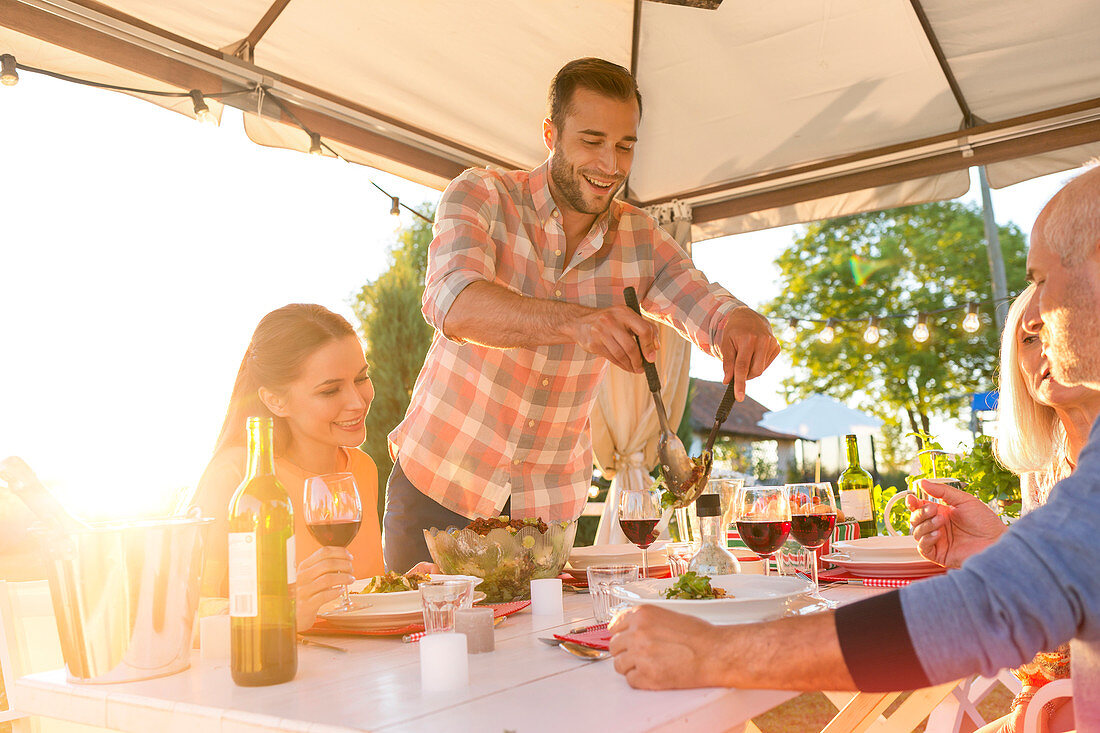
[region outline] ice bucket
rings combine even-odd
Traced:
[[[77,683],[113,683],[147,679],[176,673],[189,667],[193,619],[198,606],[204,534],[213,519],[178,518],[96,526],[64,535],[41,535],[47,553],[48,580],[63,653],[70,680]]]

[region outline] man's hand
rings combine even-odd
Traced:
[[[732,379],[735,384],[735,397],[738,402],[745,398],[745,382],[760,375],[780,353],[780,347],[766,318],[746,306],[739,306],[728,314],[719,346],[723,359],[724,383],[728,385]]]
[[[297,630],[301,632],[307,630],[314,624],[317,613],[324,604],[339,597],[342,592],[342,586],[354,581],[351,556],[344,547],[323,546],[298,565],[296,585],[297,598],[296,609]]]
[[[929,560],[950,568],[958,568],[964,560],[991,545],[1006,531],[1006,527],[994,512],[974,495],[931,480],[921,479],[920,486],[930,496],[943,499],[947,505],[918,499],[912,494],[906,497],[906,503],[911,512],[910,523],[920,554]]]
[[[650,605],[640,605],[620,612],[610,624],[611,634],[610,650],[614,656],[615,669],[624,676],[632,687],[644,689],[674,689],[723,686],[721,665],[734,663],[725,654],[717,653],[716,638],[719,634],[717,627],[694,617],[676,613]]]
[[[643,364],[635,338],[637,337],[647,360],[654,361],[659,344],[657,325],[635,313],[624,304],[588,312],[576,317],[568,327],[572,339],[585,351],[607,359],[624,370],[639,373],[643,371]]]

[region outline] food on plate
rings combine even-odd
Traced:
[[[410,573],[406,575],[391,571],[381,575],[372,577],[359,593],[382,593],[401,592],[417,590],[420,583],[430,581],[430,575],[421,573]]]
[[[547,524],[540,518],[530,519],[511,519],[507,516],[502,515],[497,517],[473,519],[465,528],[485,537],[494,529],[507,529],[514,533],[525,527],[535,527],[541,534],[545,534],[548,528]]]
[[[710,576],[700,575],[693,571],[689,571],[682,574],[664,593],[665,599],[688,600],[710,600],[729,597],[724,589],[712,587]]]

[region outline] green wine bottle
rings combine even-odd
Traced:
[[[877,536],[877,526],[872,496],[873,482],[872,476],[860,466],[857,443],[855,435],[846,435],[846,448],[848,465],[837,481],[840,507],[848,519],[854,519],[858,522],[861,537]]]
[[[247,422],[249,454],[247,474],[231,500],[229,508],[229,576],[231,648],[231,670],[234,683],[245,687],[283,683],[294,678],[297,670],[294,528],[292,504],[286,491],[274,475],[273,422],[271,418],[250,417]]]

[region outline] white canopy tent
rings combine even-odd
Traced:
[[[821,440],[827,437],[838,436],[838,452],[839,448],[839,436],[851,434],[871,436],[872,462],[877,465],[874,442],[872,433],[883,426],[883,420],[850,407],[829,396],[816,394],[794,403],[785,408],[765,414],[758,425],[772,430],[794,434],[815,442],[817,446],[817,471],[820,472]]]
[[[309,140],[292,115],[343,156],[438,188],[468,165],[530,168],[545,157],[539,133],[548,81],[565,60],[598,55],[636,69],[645,106],[629,196],[644,206],[684,200],[692,207],[693,240],[962,194],[968,187],[967,167],[986,164],[994,188],[1078,165],[1100,151],[1100,16],[1091,0],[786,0],[781,3],[724,2],[715,10],[683,5],[715,5],[697,0],[661,3],[638,0],[468,0],[461,2],[354,0],[125,0],[0,0],[0,53],[11,53],[22,64],[111,83],[207,93],[247,90],[223,101],[246,110],[247,134],[261,144],[308,150]],[[190,115],[190,99],[166,103]]]

